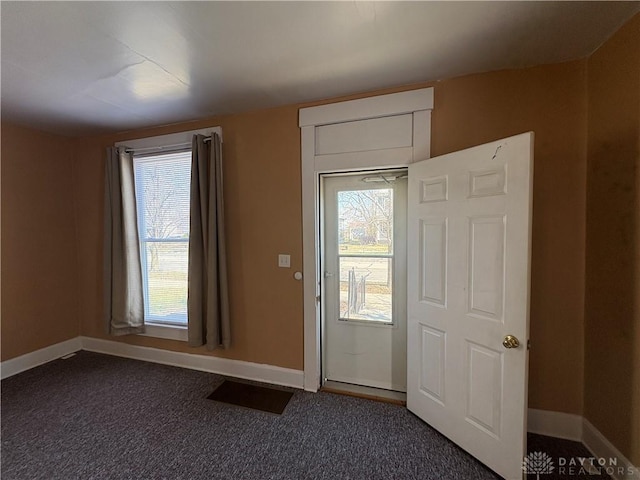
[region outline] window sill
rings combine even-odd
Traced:
[[[146,332],[138,335],[150,337],[182,341],[186,342],[188,340],[187,327],[171,325],[155,324],[147,323],[145,326]]]

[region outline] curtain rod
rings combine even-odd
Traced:
[[[135,148],[131,148],[125,147],[125,153],[133,153],[137,152],[150,150],[161,151],[166,150],[170,151],[175,150],[179,147],[191,146],[192,142],[185,142],[181,143],[167,145],[147,147]],[[211,141],[211,136],[207,136],[204,138],[204,142],[208,142]]]

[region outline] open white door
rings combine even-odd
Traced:
[[[528,133],[412,164],[409,168],[408,201],[408,327],[407,407],[414,413],[499,474],[509,480],[523,478],[521,469],[526,443],[530,261],[533,153],[533,133]]]

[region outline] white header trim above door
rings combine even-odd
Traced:
[[[396,115],[411,113],[422,110],[432,110],[434,101],[433,87],[420,89],[335,103],[301,109],[299,115],[299,127],[315,126]]]
[[[310,391],[317,391],[321,382],[320,344],[319,263],[319,174],[340,171],[360,171],[383,168],[405,167],[411,163],[430,158],[431,132],[431,113],[434,103],[434,89],[430,87],[415,90],[299,109],[299,124],[301,128],[302,155],[303,251],[304,285],[304,389]],[[391,117],[412,114],[411,131],[412,145],[407,147],[374,149],[363,151],[354,151],[345,146],[341,153],[318,155],[316,148],[317,128],[326,125],[332,125],[386,117]],[[375,130],[371,129],[372,122],[361,127],[362,135],[374,136],[386,134],[385,122],[375,122]]]

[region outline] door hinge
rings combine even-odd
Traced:
[[[317,295],[315,298],[317,303],[319,303],[321,300],[321,295]]]

